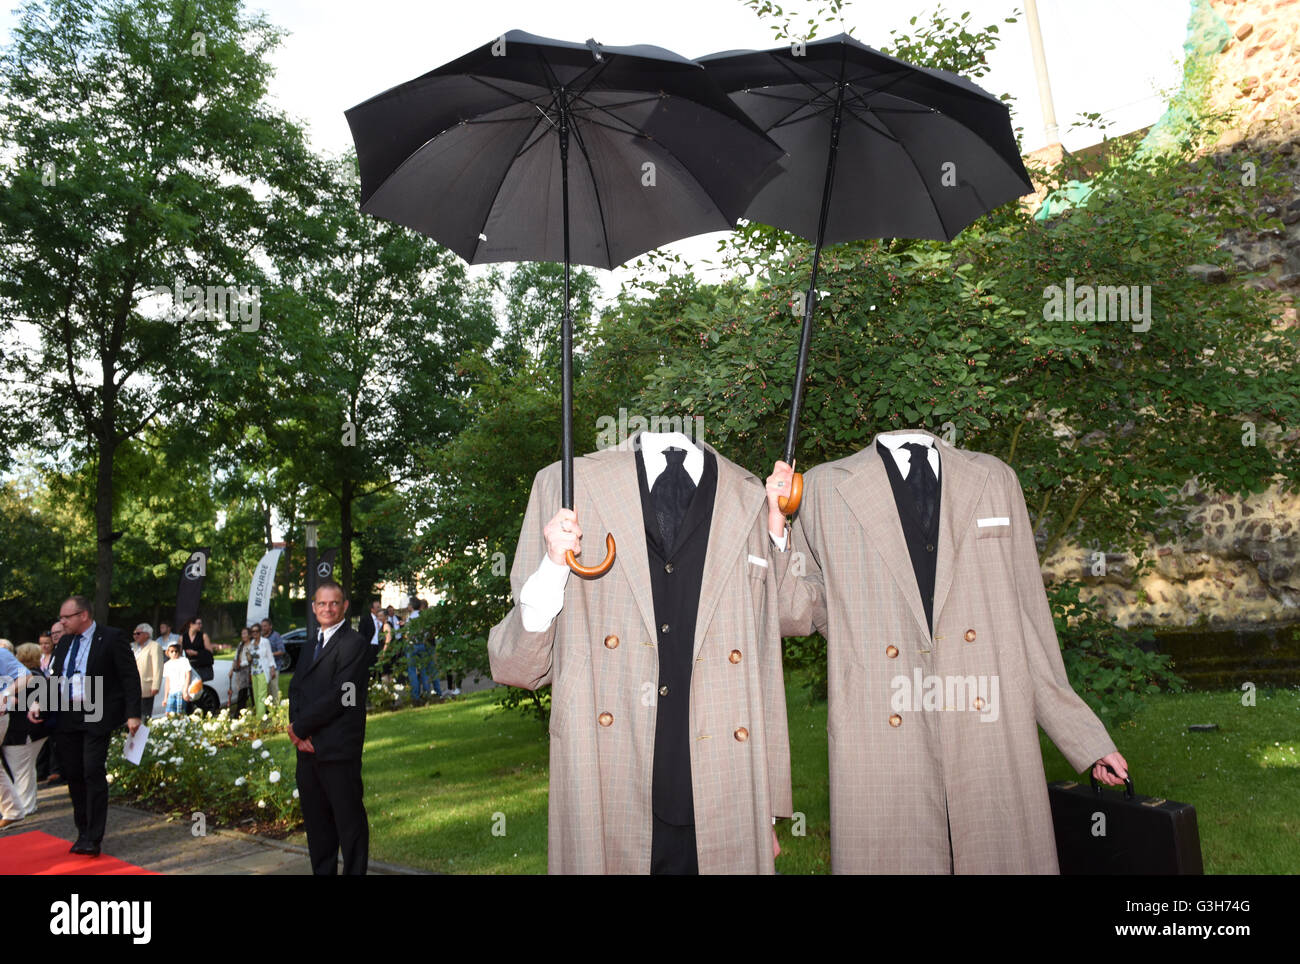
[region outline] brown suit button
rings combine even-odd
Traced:
[[[973,705],[976,710],[981,710],[985,704],[985,702],[982,698],[977,696],[973,701]]]
[[[664,571],[670,574],[674,571],[674,565],[670,562],[665,564]]]
[[[891,644],[885,650],[887,657],[892,659],[898,657],[899,651],[897,647]]]
[[[668,686],[664,685],[659,688],[659,694],[662,696],[667,696],[669,691]]]
[[[612,725],[614,719],[612,714],[608,712],[603,712],[598,716],[598,721],[601,726],[607,727]]]
[[[741,651],[737,650],[732,650],[729,655],[729,661],[733,664],[737,664],[743,659]]]
[[[969,629],[965,631],[964,637],[965,641],[969,642],[973,642],[976,638],[976,631],[973,629]]]
[[[747,741],[749,737],[748,730],[743,726],[736,729],[734,733],[734,736],[737,741],[742,743]]]
[[[618,647],[620,643],[619,636],[612,634],[605,636],[604,643],[605,647],[612,650]]]
[[[891,726],[896,728],[901,726],[902,720],[901,716],[896,713],[889,716],[889,723]]]

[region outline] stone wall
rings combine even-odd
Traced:
[[[1048,578],[1081,576],[1121,624],[1238,626],[1300,619],[1300,495],[1283,495],[1276,485],[1244,500],[1233,495],[1187,490],[1195,507],[1187,514],[1188,536],[1175,544],[1151,545],[1146,556],[1155,566],[1138,577],[1136,556],[1120,554],[1107,556],[1104,576],[1091,575],[1092,563],[1083,547],[1066,544],[1043,565]],[[1235,234],[1224,237],[1220,245],[1231,258],[1231,269],[1195,264],[1187,269],[1210,284],[1244,284],[1273,292],[1277,326],[1296,325],[1295,293],[1300,290],[1300,0],[1211,0],[1212,8],[1227,21],[1231,35],[1215,57],[1212,109],[1233,109],[1237,118],[1200,163],[1240,166],[1244,161],[1264,156],[1285,158],[1291,182],[1288,194],[1261,201],[1268,213],[1281,216],[1284,229],[1250,236]],[[1261,426],[1259,444],[1300,445],[1300,432],[1284,435]]]

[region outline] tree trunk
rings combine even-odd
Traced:
[[[111,411],[106,408],[104,416],[104,424],[98,447],[95,514],[97,543],[95,588],[93,610],[93,617],[98,624],[108,626],[109,608],[113,571],[113,549],[112,532],[113,510],[113,468],[114,448],[111,441],[112,429]]]

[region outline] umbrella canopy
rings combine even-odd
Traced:
[[[409,226],[434,238],[471,263],[537,260],[612,268],[660,245],[696,234],[732,228],[765,180],[776,174],[782,153],[693,61],[659,47],[568,43],[512,30],[469,54],[372,98],[346,112],[359,157],[363,211]],[[562,196],[561,126],[568,119],[569,207]],[[570,251],[564,251],[563,224],[571,223]]]
[[[898,237],[950,240],[971,222],[999,205],[1034,191],[1015,142],[1006,105],[970,81],[952,73],[907,64],[842,34],[826,40],[765,51],[727,51],[698,60],[765,133],[789,153],[782,172],[757,193],[743,216],[799,234],[815,243],[811,280],[807,295],[784,459],[792,464],[815,304],[816,280],[822,244],[877,237]],[[797,509],[802,483],[798,473],[783,508],[790,513]]]
[[[778,172],[782,150],[768,139],[696,62],[653,46],[613,47],[563,42],[512,30],[464,56],[345,111],[359,159],[363,211],[413,228],[435,239],[471,263],[530,260],[565,263],[562,339],[562,506],[573,509],[572,376],[572,323],[569,304],[569,271],[573,263],[609,268],[675,239],[733,227],[758,190]],[[600,575],[613,563],[612,535],[601,567],[580,567],[570,552],[569,566],[582,575]]]

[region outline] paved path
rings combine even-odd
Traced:
[[[143,868],[167,874],[309,875],[310,866],[305,846],[259,837],[237,831],[210,828],[206,836],[193,837],[190,823],[127,806],[110,804],[103,852]],[[63,784],[39,789],[37,813],[0,831],[5,836],[36,830],[73,842],[77,837],[67,788]],[[368,871],[373,874],[422,874],[427,872],[371,861]]]

